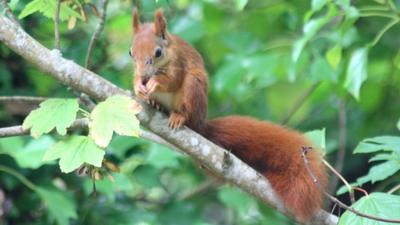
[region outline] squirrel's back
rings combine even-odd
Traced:
[[[306,170],[301,154],[302,147],[312,147],[312,144],[300,133],[286,128],[282,126],[265,121],[260,121],[249,117],[235,116],[229,116],[212,120],[208,122],[206,136],[215,143],[228,150],[262,174],[267,177],[273,187],[285,204],[296,217],[300,221],[306,222],[321,208],[323,197],[321,193]],[[322,186],[326,186],[327,180],[320,152],[316,149],[310,151],[307,155],[311,168]]]

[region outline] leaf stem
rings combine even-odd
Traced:
[[[360,17],[380,17],[387,18],[395,19],[399,18],[395,15],[385,13],[377,12],[364,12],[366,13],[362,13],[361,12]]]
[[[382,37],[388,30],[399,22],[400,22],[400,18],[395,18],[397,19],[394,19],[383,27],[379,33],[378,33],[374,39],[369,45],[371,47],[375,46],[379,41]]]
[[[88,118],[90,115],[91,114],[87,111],[79,107],[79,111],[86,117]]]
[[[11,175],[18,179],[18,180],[31,190],[36,191],[37,189],[36,185],[34,184],[30,181],[27,178],[17,171],[9,167],[2,165],[0,165],[0,171],[2,171]]]

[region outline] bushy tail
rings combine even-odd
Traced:
[[[302,147],[312,147],[310,143],[302,134],[273,123],[266,122],[247,117],[235,116],[230,116],[208,121],[204,134],[210,140],[224,148],[228,149],[234,154],[249,165],[268,178],[273,188],[279,195],[285,205],[300,222],[307,222],[321,208],[323,199],[322,194],[314,183],[306,169],[301,154]],[[327,182],[324,166],[322,164],[322,158],[319,151],[315,149],[308,152],[307,157],[312,171],[324,188]]]

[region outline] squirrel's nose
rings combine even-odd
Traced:
[[[154,59],[150,58],[146,60],[145,63],[146,65],[153,64],[153,60]]]

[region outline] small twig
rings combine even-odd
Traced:
[[[12,11],[7,2],[7,0],[1,0],[0,3],[0,4],[4,9],[6,13],[6,15],[10,18],[13,23],[14,21],[14,23],[19,25],[19,23],[15,16],[12,12]]]
[[[400,184],[398,184],[398,185],[394,187],[387,192],[389,194],[391,194],[400,189]]]
[[[333,202],[339,205],[340,207],[345,209],[359,216],[370,219],[378,221],[393,223],[400,223],[400,219],[389,219],[377,217],[367,214],[360,212],[352,207],[347,205],[339,200],[335,197],[330,194],[326,191],[324,189],[311,169],[306,155],[309,150],[312,150],[312,148],[303,146],[301,150],[301,156],[304,162],[304,164],[308,173],[313,180],[313,181],[321,192],[326,196]]]
[[[17,125],[19,126],[15,126],[0,128],[0,137],[8,137],[17,136],[28,135],[30,131],[29,129],[27,130],[23,129],[22,125]],[[82,119],[78,119],[71,125],[70,129],[83,128],[87,127],[88,125],[88,119],[84,118]]]
[[[339,117],[338,121],[339,131],[339,146],[338,151],[336,157],[335,169],[337,173],[335,173],[336,175],[332,180],[330,184],[330,188],[329,189],[331,193],[336,189],[338,182],[338,178],[339,176],[346,185],[347,187],[348,182],[345,182],[345,179],[338,175],[342,172],[344,159],[346,152],[346,127],[347,121],[346,108],[344,100],[340,99],[339,98],[338,105],[338,111]],[[354,201],[354,195],[352,195],[351,198],[352,204]]]
[[[54,19],[54,23],[55,41],[55,49],[61,50],[60,49],[60,42],[59,25],[59,20],[61,4],[61,0],[57,0],[56,9]]]
[[[352,187],[352,189],[362,192],[365,196],[369,196],[368,192],[365,190],[361,188],[357,187]]]
[[[43,97],[39,97],[23,96],[0,96],[0,104],[9,103],[16,103],[14,102],[20,103],[24,103],[29,102],[34,104],[38,104],[47,99],[48,98]]]
[[[16,178],[27,187],[30,189],[34,191],[38,190],[37,189],[36,185],[34,184],[30,181],[27,178],[17,171],[9,167],[2,165],[0,165],[0,171],[2,171],[15,177]]]
[[[92,53],[94,49],[96,42],[104,28],[104,26],[106,18],[106,11],[108,3],[108,0],[103,0],[102,3],[102,8],[100,21],[95,30],[91,38],[87,52],[85,62],[85,68],[90,69],[90,68]]]
[[[316,89],[319,86],[320,82],[316,82],[318,83],[314,83],[302,96],[301,95],[289,110],[288,114],[282,119],[281,124],[285,125],[286,124],[287,124],[294,115],[308,98]]]
[[[354,203],[355,201],[355,199],[353,189],[352,187],[344,177],[336,170],[325,160],[323,160],[324,165],[328,167],[336,176],[338,178],[344,183],[347,188],[348,189],[351,202]]]

